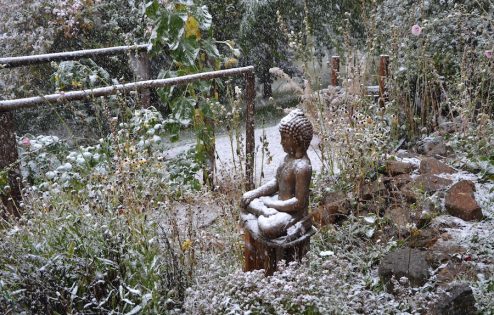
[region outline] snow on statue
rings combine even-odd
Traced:
[[[313,129],[311,123],[300,109],[295,109],[282,119],[279,126],[281,137],[281,144],[287,155],[277,170],[275,178],[258,188],[244,193],[241,201],[242,211],[241,218],[245,228],[256,238],[273,239],[281,238],[285,241],[290,241],[304,234],[311,229],[312,223],[308,214],[309,190],[312,172],[312,166],[307,154],[308,148],[313,136]]]

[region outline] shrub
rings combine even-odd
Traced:
[[[129,213],[123,216],[116,212],[95,213],[84,207],[68,209],[66,204],[46,213],[42,212],[30,213],[30,218],[18,225],[10,227],[1,234],[0,275],[0,308],[6,312],[20,313],[26,311],[30,313],[103,313],[114,312],[134,314],[140,311],[152,313],[164,313],[169,309],[178,306],[183,298],[188,280],[176,254],[163,230],[159,230],[157,223],[146,219],[145,214]]]

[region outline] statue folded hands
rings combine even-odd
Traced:
[[[308,216],[309,191],[312,172],[311,162],[306,154],[313,136],[313,129],[311,123],[301,110],[297,109],[292,111],[281,120],[279,127],[281,138],[281,144],[287,155],[277,170],[275,178],[258,188],[244,193],[241,201],[242,213],[241,217],[245,226],[251,233],[258,234],[265,239],[274,239],[285,236],[294,239],[312,227],[312,223]]]

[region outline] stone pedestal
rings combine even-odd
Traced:
[[[299,237],[291,241],[286,241],[286,237],[282,237],[272,240],[263,239],[262,237],[246,228],[244,230],[244,271],[251,271],[261,269],[265,269],[265,275],[268,276],[272,275],[276,270],[278,262],[283,260],[287,263],[297,260],[300,261],[302,257],[306,254],[309,249],[310,241],[310,237],[315,233],[315,229],[312,226],[311,229]]]

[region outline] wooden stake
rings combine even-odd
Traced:
[[[340,57],[338,56],[332,56],[331,59],[331,85],[333,86],[337,86],[340,84],[338,84],[340,68]]]
[[[386,88],[386,81],[389,74],[388,70],[389,62],[389,55],[381,55],[380,57],[379,74],[379,97],[380,95],[379,103],[381,107],[384,107],[385,102],[388,101],[388,96]]]
[[[246,126],[246,180],[245,189],[248,191],[254,189],[254,162],[255,140],[254,133],[255,123],[254,119],[255,103],[255,77],[253,71],[245,74],[246,84],[246,110],[245,114]]]

